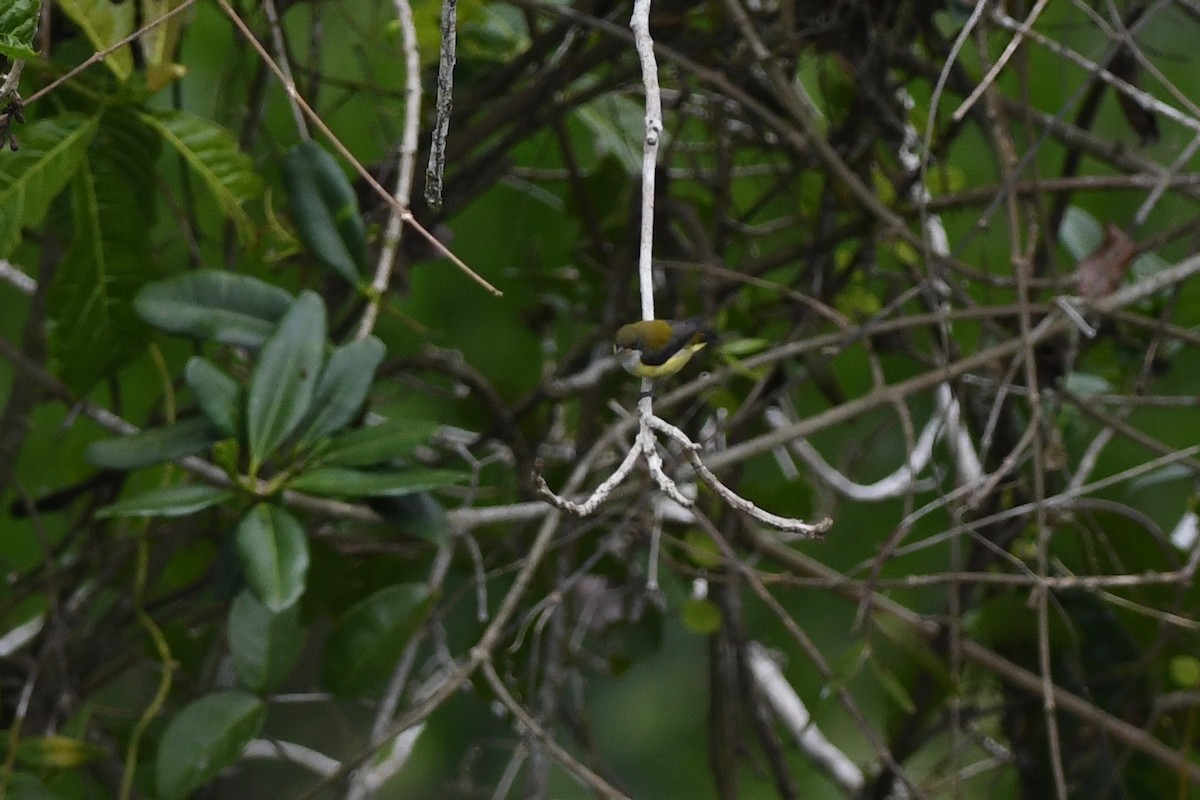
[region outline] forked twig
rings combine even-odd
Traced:
[[[535,486],[542,497],[557,508],[582,517],[593,513],[631,472],[639,457],[644,457],[650,473],[661,490],[684,508],[690,508],[694,502],[681,492],[673,479],[665,473],[654,433],[656,429],[681,445],[697,476],[730,506],[772,527],[802,537],[816,537],[827,531],[833,521],[827,518],[816,523],[809,523],[764,511],[720,482],[699,457],[700,447],[679,429],[654,414],[649,379],[644,379],[642,396],[638,406],[639,429],[634,444],[617,469],[584,502],[575,502],[554,494],[540,474],[534,474]],[[642,169],[642,209],[639,256],[639,275],[643,320],[655,319],[652,271],[655,181],[658,148],[663,132],[661,97],[653,41],[649,29],[650,0],[636,0],[630,25],[641,65],[646,99],[645,129]]]

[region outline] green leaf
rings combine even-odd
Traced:
[[[905,714],[911,714],[916,710],[916,705],[904,684],[899,680],[893,672],[886,667],[876,658],[872,658],[871,663],[876,675],[885,691]]]
[[[1189,480],[1193,474],[1191,468],[1182,464],[1168,464],[1141,475],[1131,481],[1128,488],[1128,492],[1136,492],[1174,482]]]
[[[317,384],[309,417],[300,429],[304,432],[300,444],[311,444],[345,427],[361,409],[385,351],[383,343],[373,336],[336,348],[331,355]]]
[[[33,47],[33,42],[37,27],[40,5],[40,0],[8,0],[7,7],[0,10],[0,54],[7,56],[11,59],[29,59],[36,58],[37,54]]]
[[[254,225],[242,206],[262,194],[262,181],[257,174],[252,159],[240,149],[236,139],[227,129],[206,119],[176,110],[160,110],[140,115],[142,120],[157,130],[169,147],[175,151],[212,196],[224,214],[233,221],[240,241],[247,242],[254,237]]]
[[[367,471],[338,467],[321,467],[305,471],[289,482],[288,488],[302,492],[330,497],[353,497],[380,496],[397,497],[444,487],[460,482],[466,478],[466,474],[459,471],[418,467],[387,471]]]
[[[613,155],[629,174],[636,174],[641,170],[642,152],[642,131],[644,127],[644,110],[640,104],[629,98],[609,94],[577,107],[576,117],[585,124],[593,135],[598,155]]]
[[[156,783],[160,800],[182,800],[237,760],[245,746],[260,731],[267,708],[257,697],[241,692],[219,692],[202,697],[183,708],[169,723],[159,743],[156,767]]]
[[[104,58],[104,62],[121,81],[127,80],[132,74],[134,65],[132,50],[128,44],[113,49],[115,45],[133,33],[136,17],[135,3],[115,3],[96,0],[58,0],[57,4],[86,35],[98,53],[111,50]]]
[[[353,188],[334,158],[316,143],[309,140],[295,146],[284,156],[283,177],[288,196],[289,207],[301,240],[317,259],[352,283],[357,284],[367,265],[366,233]]]
[[[206,269],[144,286],[135,301],[136,311],[149,323],[167,331],[239,346],[258,347],[269,337],[295,300],[285,290],[249,276]]]
[[[710,536],[698,530],[692,529],[687,531],[684,540],[686,548],[685,552],[689,560],[697,566],[708,569],[714,569],[718,567],[725,561],[720,549]]]
[[[378,425],[362,427],[335,437],[321,453],[319,460],[322,465],[351,467],[375,465],[408,455],[418,446],[427,441],[439,427],[438,423],[423,420],[405,419],[393,419]]]
[[[251,378],[247,406],[247,431],[252,474],[295,429],[308,412],[322,364],[326,335],[325,309],[321,298],[313,292],[305,291],[280,322],[275,332],[263,346],[258,363]]]
[[[1111,392],[1113,388],[1110,382],[1101,376],[1080,372],[1069,372],[1064,382],[1068,390],[1076,394],[1087,396]]]
[[[212,451],[212,461],[218,466],[230,477],[236,479],[239,473],[240,458],[242,449],[240,441],[235,438],[228,438],[220,441],[215,444]]]
[[[1066,211],[1059,232],[1059,241],[1076,261],[1082,260],[1095,251],[1102,241],[1104,236],[1101,224],[1088,212],[1075,206],[1070,206]]]
[[[62,735],[23,737],[16,744],[16,758],[22,765],[51,769],[74,769],[86,764],[101,760],[106,754],[103,748],[84,740]]]
[[[416,537],[440,547],[448,544],[452,532],[445,508],[434,496],[426,491],[399,497],[375,498],[370,506],[387,521],[393,524],[389,528],[404,536]]]
[[[738,358],[745,358],[768,349],[772,343],[768,339],[739,337],[726,341],[721,341],[719,345],[722,353]]]
[[[180,38],[189,21],[187,14],[176,14],[164,22],[143,30],[139,36],[139,44],[144,56],[147,89],[152,93],[186,74],[186,68],[171,61],[177,51]],[[144,20],[160,20],[187,0],[141,0]]]
[[[189,515],[226,502],[236,496],[232,490],[201,484],[163,487],[149,491],[104,507],[96,515],[101,518],[114,517],[176,517]]]
[[[290,672],[303,648],[305,635],[299,624],[299,604],[278,613],[273,612],[248,591],[242,591],[231,605],[228,622],[229,648],[238,677],[247,688],[260,693],[277,690]]]
[[[96,133],[98,121],[96,117],[87,117],[77,114],[64,114],[31,124],[20,132],[21,149],[15,153],[6,152],[0,160],[0,259],[9,256],[20,240],[22,227],[35,227],[41,224],[52,201],[69,182],[86,156],[88,147]]]
[[[112,469],[134,469],[172,460],[206,450],[219,438],[219,434],[206,418],[194,417],[170,425],[150,429],[125,437],[104,440],[92,443],[87,449],[85,457],[95,465]]]
[[[722,627],[722,617],[719,608],[709,600],[701,599],[688,599],[681,608],[681,618],[686,628],[695,633],[702,635],[708,635],[714,633]]]
[[[1200,660],[1190,655],[1176,655],[1171,657],[1168,663],[1168,672],[1175,685],[1187,690],[1194,690],[1200,686]]]
[[[348,694],[367,690],[385,679],[390,674],[409,639],[426,616],[431,600],[428,590],[421,584],[398,584],[378,591],[350,608],[337,623],[326,644],[324,662],[325,683],[336,693]]]
[[[238,383],[218,367],[200,356],[193,356],[188,362],[185,369],[185,379],[202,411],[215,428],[225,437],[237,437],[240,428],[242,396],[242,390]]]
[[[61,796],[56,794],[42,784],[35,776],[17,771],[9,779],[7,787],[7,800],[62,800]]]
[[[1152,251],[1147,251],[1135,258],[1130,267],[1132,274],[1136,280],[1144,280],[1172,266],[1164,259]]]
[[[82,396],[101,379],[115,372],[146,347],[145,327],[134,311],[133,300],[140,287],[156,276],[159,268],[153,254],[150,233],[154,226],[154,204],[146,202],[146,196],[154,191],[153,166],[158,156],[157,143],[152,133],[128,114],[115,110],[105,114],[88,159],[77,171],[70,188],[73,240],[60,263],[48,300],[51,350],[64,381]]]
[[[237,528],[236,543],[248,585],[258,599],[274,612],[280,612],[292,606],[303,594],[309,562],[309,552],[305,531],[298,521],[282,507],[259,502],[243,517]]]

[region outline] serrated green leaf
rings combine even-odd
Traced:
[[[136,311],[150,324],[168,331],[238,346],[258,347],[269,337],[295,300],[286,290],[249,276],[212,270],[203,270],[147,285],[138,294],[135,301]]]
[[[85,454],[86,459],[98,466],[114,469],[134,469],[172,460],[203,451],[218,440],[219,434],[205,417],[194,417],[165,426],[145,430],[133,435],[91,443]]]
[[[415,448],[428,440],[438,428],[440,424],[431,421],[411,419],[392,419],[377,425],[362,427],[334,437],[322,451],[318,459],[320,464],[328,466],[356,467],[376,465],[409,455]]]
[[[384,344],[373,335],[337,348],[332,352],[317,384],[309,417],[301,426],[301,446],[314,443],[346,426],[362,407],[374,378],[376,370],[385,353]]]
[[[36,58],[37,54],[33,47],[34,36],[36,32],[41,3],[37,0],[8,0],[6,7],[0,10],[0,53],[12,59],[27,59]]]
[[[182,800],[237,760],[245,746],[260,731],[267,707],[255,696],[240,692],[219,692],[202,697],[183,708],[169,723],[159,743],[155,774],[159,799],[164,800]]]
[[[293,147],[284,158],[283,175],[290,210],[300,239],[318,260],[352,283],[357,284],[367,265],[366,233],[353,188],[334,158],[316,143],[309,140]]]
[[[0,160],[0,258],[8,257],[20,240],[21,228],[40,225],[52,201],[68,184],[85,158],[88,147],[96,134],[98,119],[71,113],[39,121],[23,129],[20,134],[21,149],[15,153],[6,153]]]
[[[261,195],[263,183],[255,171],[252,159],[241,150],[233,134],[223,127],[211,121],[182,111],[172,110],[160,110],[141,115],[141,119],[159,132],[166,144],[177,153],[212,196],[225,214],[233,221],[240,240],[244,242],[251,240],[254,234],[254,224],[242,206]]]
[[[406,643],[428,612],[431,598],[425,586],[418,584],[400,584],[380,590],[352,607],[339,620],[326,643],[324,665],[325,682],[335,693],[346,694],[367,690],[385,679],[392,671]]]
[[[230,651],[238,677],[247,688],[260,693],[276,690],[287,677],[303,649],[305,634],[299,624],[299,604],[276,614],[263,604],[249,591],[242,591],[231,605],[228,621],[228,637]]]
[[[188,362],[185,368],[185,379],[202,411],[215,428],[225,437],[237,437],[240,427],[242,403],[242,392],[240,384],[218,367],[200,356],[193,356]]]
[[[58,0],[57,4],[86,35],[97,52],[108,52],[103,61],[121,82],[128,80],[133,71],[133,55],[129,44],[113,47],[133,33],[136,19],[135,2],[115,3],[96,0]]]
[[[167,487],[146,492],[110,505],[97,512],[99,518],[117,517],[176,517],[189,515],[226,502],[236,496],[233,491],[212,486],[198,484]]]
[[[298,521],[282,507],[260,502],[247,512],[239,524],[236,533],[236,544],[249,587],[258,599],[274,612],[280,612],[292,606],[303,594],[309,562],[309,553],[305,531]]]
[[[100,379],[116,371],[146,347],[145,327],[134,311],[133,300],[140,287],[155,276],[158,268],[152,254],[153,205],[144,199],[153,186],[152,170],[157,154],[155,139],[129,115],[116,112],[106,114],[87,161],[79,166],[70,188],[73,239],[60,263],[48,299],[48,315],[51,321],[50,347],[62,379],[79,395],[85,395]]]
[[[322,365],[326,335],[325,309],[321,297],[306,290],[296,301],[261,350],[259,361],[252,376],[248,395],[246,417],[251,474],[255,474],[258,468],[295,429],[308,412]]]
[[[448,486],[463,481],[468,476],[458,471],[418,467],[386,471],[368,471],[337,467],[322,467],[305,471],[288,483],[289,488],[306,493],[331,497],[358,497],[379,496],[398,497]]]

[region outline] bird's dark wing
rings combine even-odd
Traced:
[[[699,335],[700,341],[706,343],[712,340],[712,334],[698,317],[675,323],[675,331],[664,347],[655,352],[642,351],[642,362],[650,367],[660,366],[665,363],[674,355],[689,344]]]

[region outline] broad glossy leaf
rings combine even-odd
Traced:
[[[295,145],[286,155],[283,164],[283,176],[288,195],[288,202],[299,237],[316,258],[352,283],[358,283],[366,267],[367,260],[365,228],[353,189],[336,160],[317,143],[310,141]]]
[[[321,453],[320,460],[321,465],[350,467],[367,466],[378,464],[408,455],[418,446],[428,440],[439,427],[438,423],[414,419],[393,419],[378,425],[365,426],[335,437]]]
[[[260,693],[276,690],[287,677],[303,649],[305,634],[299,625],[299,604],[278,613],[273,612],[248,591],[243,591],[235,599],[230,609],[228,624],[228,637],[230,650],[238,677],[247,688]]]
[[[166,426],[149,429],[129,436],[99,441],[90,445],[84,456],[98,466],[114,469],[134,469],[194,454],[205,450],[218,440],[220,434],[205,417],[194,417]]]
[[[390,674],[405,645],[427,614],[431,598],[425,586],[418,584],[399,584],[379,591],[350,608],[337,623],[326,644],[324,666],[325,682],[335,692],[345,694],[368,690],[382,681]]]
[[[209,120],[179,110],[161,110],[141,115],[143,121],[157,130],[167,145],[175,151],[217,203],[221,209],[234,223],[239,239],[247,241],[253,238],[254,230],[253,223],[243,207],[247,202],[261,195],[262,181],[255,170],[252,159],[241,150],[233,134],[223,127]]]
[[[261,350],[259,360],[251,379],[248,397],[246,419],[252,474],[295,429],[308,412],[322,364],[326,337],[325,309],[321,298],[314,293],[305,291],[296,301]]]
[[[8,0],[0,10],[0,53],[12,59],[29,59],[36,58],[37,54],[33,47],[33,41],[36,31],[41,3],[37,0]]]
[[[249,276],[212,270],[204,270],[153,283],[143,288],[136,298],[136,311],[149,323],[167,331],[239,346],[258,347],[269,337],[295,300],[285,290]]]
[[[154,205],[145,198],[155,191],[153,169],[158,157],[158,143],[152,132],[128,113],[115,109],[106,114],[87,160],[80,165],[70,186],[73,239],[61,261],[48,298],[48,314],[52,323],[49,340],[60,376],[81,396],[101,379],[115,372],[144,349],[147,341],[144,323],[138,318],[132,303],[139,289],[159,274],[150,235],[154,227]]]
[[[311,444],[345,427],[361,409],[374,378],[376,370],[385,353],[385,347],[376,337],[372,336],[336,348],[331,355],[317,384],[309,417],[301,427],[303,444]]]
[[[132,517],[176,517],[189,515],[226,502],[236,496],[232,490],[200,484],[165,487],[149,491],[110,505],[97,512],[97,516],[102,518],[127,516]]]
[[[22,227],[36,227],[40,225],[51,203],[75,175],[97,130],[98,118],[69,113],[38,121],[20,130],[21,149],[14,153],[6,151],[0,159],[0,258],[7,257],[18,244]]]
[[[378,496],[397,497],[444,487],[463,481],[467,476],[459,471],[418,467],[384,471],[369,471],[338,467],[320,467],[303,472],[288,484],[288,488],[311,494],[340,498]]]
[[[242,401],[242,391],[240,386],[235,380],[214,364],[199,356],[193,356],[188,362],[185,369],[185,378],[202,411],[215,428],[225,437],[237,437],[240,428]]]
[[[240,692],[219,692],[202,697],[183,708],[169,723],[159,743],[155,774],[159,799],[164,800],[182,800],[237,760],[245,746],[260,731],[267,707],[256,696]]]
[[[305,531],[298,521],[282,507],[260,502],[247,512],[239,524],[236,533],[236,544],[249,587],[258,599],[274,612],[279,612],[293,605],[303,593],[309,562],[309,552]]]

